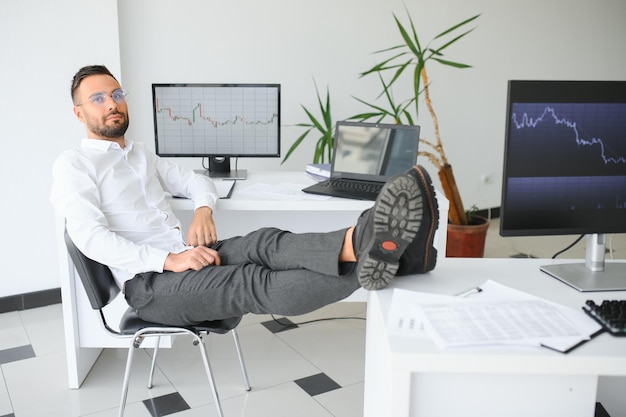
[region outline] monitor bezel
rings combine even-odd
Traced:
[[[586,224],[569,224],[557,227],[544,227],[535,222],[521,225],[519,220],[512,220],[515,216],[519,217],[519,213],[512,213],[507,204],[508,194],[508,187],[510,155],[510,140],[512,109],[513,103],[626,103],[626,81],[578,81],[556,80],[508,80],[503,176],[500,215],[500,236],[536,236],[559,235],[621,233],[626,232],[626,219],[618,213],[613,215],[608,219],[595,219],[586,221]],[[575,219],[577,223],[581,220]]]
[[[281,156],[281,83],[153,83],[151,88],[152,94],[152,106],[154,134],[155,152],[159,157],[218,158],[241,158],[275,158]],[[277,145],[275,153],[239,153],[235,152],[225,153],[206,153],[202,152],[184,153],[165,153],[159,151],[159,135],[157,123],[157,116],[156,89],[162,87],[172,87],[176,88],[197,87],[207,87],[211,88],[220,87],[230,88],[234,87],[253,88],[257,87],[266,88],[277,88],[277,122],[278,126],[277,133]]]
[[[380,175],[349,173],[345,172],[337,168],[335,155],[337,155],[338,140],[340,128],[341,126],[375,128],[402,131],[409,131],[415,133],[416,140],[414,144],[413,166],[417,163],[419,144],[420,125],[408,125],[385,123],[346,120],[336,121],[333,139],[333,157],[331,163],[331,171],[334,176],[343,177],[348,177],[353,179],[378,181],[385,182],[390,176]]]

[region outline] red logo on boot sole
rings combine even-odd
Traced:
[[[395,242],[391,241],[383,241],[381,245],[382,249],[386,250],[387,251],[394,251],[397,249],[397,245]]]

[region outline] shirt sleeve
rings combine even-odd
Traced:
[[[197,174],[191,170],[185,169],[170,161],[153,154],[154,162],[156,168],[163,188],[174,196],[187,198],[193,201],[194,205],[194,210],[203,206],[207,206],[214,210],[218,199],[218,194],[215,185],[211,179],[205,175]]]
[[[162,272],[165,259],[170,252],[146,245],[137,244],[116,234],[109,229],[106,218],[100,208],[100,195],[97,187],[95,169],[88,159],[76,153],[66,152],[57,159],[53,166],[53,184],[50,199],[58,214],[65,219],[67,232],[78,249],[90,258],[115,269],[124,270],[132,275],[146,271]]]

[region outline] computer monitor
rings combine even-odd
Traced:
[[[415,164],[418,153],[420,125],[408,125],[346,121],[337,121],[335,129],[335,138],[332,165],[332,172],[349,178],[384,182],[394,175],[402,174]]]
[[[531,236],[576,234],[587,235],[586,258],[584,263],[545,265],[541,270],[581,291],[626,290],[626,263],[605,262],[605,234],[626,232],[626,81],[543,81],[515,80],[508,83],[507,113],[500,227],[501,236]]]
[[[154,122],[156,153],[164,157],[200,157],[208,159],[207,174],[213,177],[235,179],[245,179],[247,170],[231,170],[230,157],[280,157],[280,84],[152,84]]]

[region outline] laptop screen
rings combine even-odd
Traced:
[[[332,176],[336,177],[380,181],[385,181],[391,176],[403,173],[415,165],[417,158],[420,126],[340,121],[336,123],[334,149],[332,165]]]

